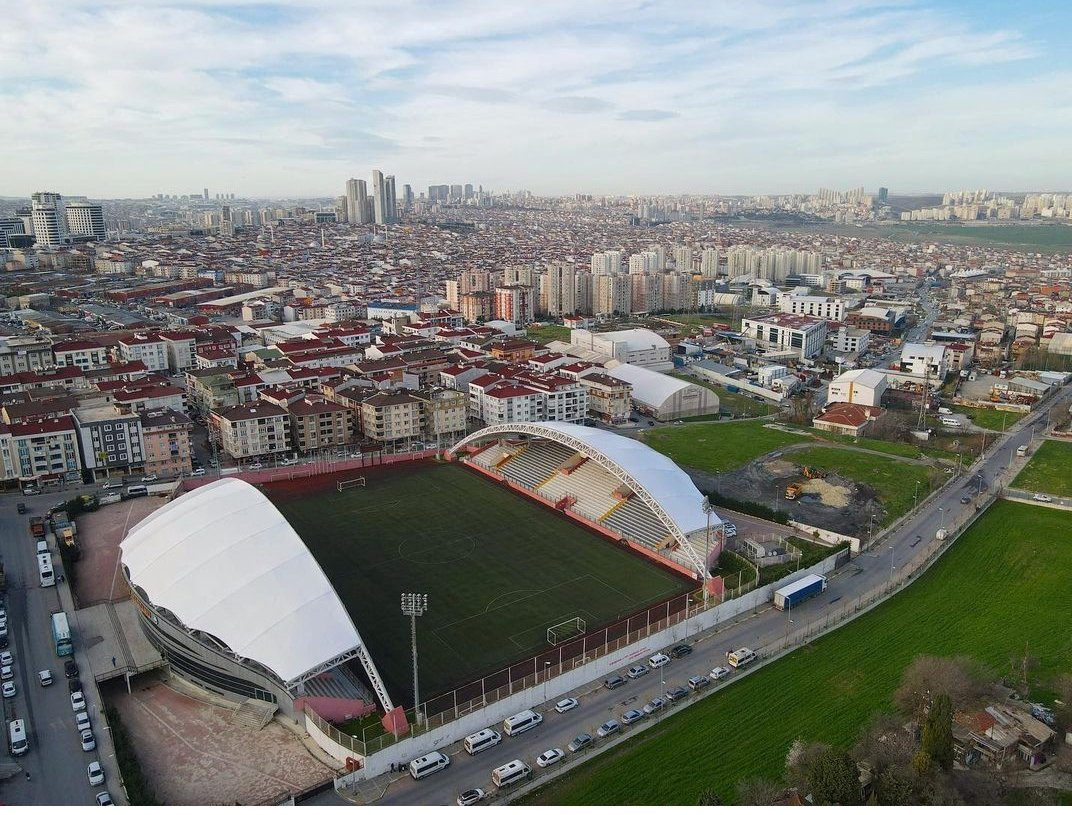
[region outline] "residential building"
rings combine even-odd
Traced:
[[[0,436],[7,437],[9,453],[4,456],[6,473],[14,471],[23,484],[81,483],[77,432],[74,421],[69,415],[32,422],[27,422],[0,429]]]
[[[830,338],[834,349],[837,353],[847,355],[863,353],[869,347],[871,334],[868,330],[842,325]]]
[[[190,433],[193,423],[185,414],[167,408],[145,411],[140,414],[143,440],[143,466],[146,473],[161,476],[182,475],[192,471]]]
[[[628,276],[605,274],[598,274],[592,278],[593,296],[592,311],[596,316],[625,315],[630,314],[632,309],[630,280]]]
[[[67,221],[65,204],[60,194],[45,192],[37,192],[32,195],[32,212],[33,232],[38,248],[52,249],[71,244],[71,238]]]
[[[812,359],[821,353],[827,334],[827,325],[825,321],[798,315],[782,313],[753,318],[746,318],[742,320],[741,334],[755,340],[758,348],[794,352],[800,360]]]
[[[856,312],[851,313],[846,316],[845,321],[848,325],[869,331],[876,334],[889,335],[893,333],[898,315],[892,309],[880,307],[866,307]]]
[[[122,468],[129,472],[134,468],[144,466],[144,447],[140,416],[111,404],[103,404],[99,406],[89,406],[76,409],[73,415],[78,434],[82,458],[82,466],[91,471],[107,473],[113,469]]]
[[[424,404],[421,399],[405,390],[386,393],[379,393],[364,400],[361,404],[361,432],[368,438],[381,443],[419,439],[423,434]]]
[[[354,416],[350,409],[319,394],[311,393],[303,393],[296,399],[287,401],[286,408],[290,414],[290,430],[294,450],[299,453],[304,453],[351,444],[354,440]]]
[[[259,400],[211,413],[211,423],[224,450],[235,459],[241,460],[256,456],[284,453],[290,449],[290,414],[286,409],[270,402]]]
[[[39,372],[56,367],[50,340],[29,336],[0,337],[0,376],[6,376],[17,373]]]
[[[165,371],[169,369],[167,345],[159,336],[152,334],[136,334],[119,341],[119,356],[124,361],[142,361],[149,371]]]
[[[88,237],[96,241],[104,241],[107,236],[102,205],[91,203],[87,201],[67,201],[64,206],[69,232],[72,237]]]
[[[846,311],[846,302],[836,297],[783,294],[779,299],[780,310],[786,313],[797,314],[840,322],[844,320]]]
[[[533,287],[519,284],[513,284],[496,287],[494,295],[494,315],[496,319],[513,323],[515,327],[522,328],[534,320],[535,305]]]
[[[939,385],[944,379],[947,370],[945,357],[946,345],[932,342],[925,343],[906,343],[902,346],[901,355],[900,369],[918,376],[929,377],[933,387]]]
[[[412,394],[422,403],[424,415],[424,433],[429,438],[433,438],[439,441],[465,432],[467,428],[468,404],[466,393],[441,387],[423,389]]]
[[[821,430],[856,437],[863,435],[869,423],[873,422],[881,416],[883,412],[880,408],[842,402],[835,402],[827,405],[823,413],[813,419],[813,426]]]
[[[589,414],[606,423],[617,424],[626,422],[630,419],[632,407],[632,386],[626,382],[604,373],[592,372],[581,376],[578,381],[587,390]]]
[[[100,342],[89,340],[69,340],[56,343],[52,346],[52,351],[55,362],[55,367],[60,368],[70,366],[76,366],[85,371],[106,366],[110,363],[109,348]]]

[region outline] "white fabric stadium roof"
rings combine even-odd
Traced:
[[[600,452],[630,474],[651,496],[675,522],[684,534],[704,528],[708,519],[703,509],[704,496],[699,492],[689,477],[671,459],[636,440],[605,430],[570,423],[552,422],[528,423],[535,435],[539,435],[540,428],[550,428],[567,435]],[[711,525],[721,524],[722,520],[712,511]]]
[[[134,527],[121,544],[122,559],[131,581],[142,589],[153,605],[168,609],[188,628],[202,631],[224,642],[236,655],[261,663],[287,683],[332,660],[363,645],[356,628],[318,563],[281,514],[259,490],[241,480],[226,478],[201,487],[163,506]]]

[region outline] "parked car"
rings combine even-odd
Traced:
[[[579,703],[577,699],[572,697],[567,697],[558,701],[555,706],[555,711],[561,714],[569,711],[579,706]]]
[[[4,666],[0,667],[0,680],[6,681],[13,679],[13,668],[9,664]]]
[[[92,727],[89,715],[85,710],[80,712],[76,713],[76,726],[79,731],[91,730]]]
[[[536,762],[539,767],[545,768],[554,764],[562,760],[565,756],[564,751],[559,748],[552,748],[543,752],[537,757]]]
[[[98,806],[112,806],[114,805],[110,795],[106,790],[97,794],[96,799]]]
[[[191,471],[190,476],[193,477],[198,477],[203,476],[207,473],[203,467],[197,467]]]
[[[638,709],[631,709],[622,714],[621,719],[622,724],[626,725],[630,725],[644,718],[644,713]]]
[[[0,653],[0,666],[11,666],[13,663],[13,657],[10,651],[6,650]],[[6,612],[5,615],[6,618]]]
[[[970,504],[972,500],[970,496],[962,496],[960,500],[960,503],[966,505],[966,504]]]
[[[66,678],[73,678],[79,676],[79,669],[74,659],[65,660],[64,667],[64,673]]]
[[[157,474],[147,474],[141,479],[143,483],[149,483],[157,481],[159,477]]]
[[[620,675],[615,675],[604,679],[604,687],[611,690],[619,688],[625,685],[628,680],[624,677]]]
[[[91,730],[85,730],[81,732],[81,745],[83,752],[91,752],[96,749],[96,744],[94,736]]]
[[[619,731],[621,726],[617,720],[609,720],[599,727],[596,732],[596,736],[599,738],[603,738],[611,735]]]
[[[1048,495],[1039,493],[1033,494],[1033,500],[1040,502],[1047,503],[1052,503],[1052,498]]]
[[[82,684],[80,680],[76,678],[68,679],[68,688],[70,693],[78,692],[82,691]]]
[[[475,788],[464,791],[460,794],[457,799],[458,806],[468,806],[476,804],[485,798],[485,793],[483,789],[479,788]]]
[[[697,690],[710,684],[711,679],[707,676],[701,675],[697,675],[690,678],[687,683],[692,690]]]
[[[660,652],[649,657],[648,664],[652,669],[658,668],[664,666],[670,662],[670,658],[665,654]]]
[[[594,741],[592,736],[587,733],[582,733],[573,739],[568,745],[568,750],[571,752],[577,752],[590,746]]]
[[[731,672],[729,668],[725,666],[716,666],[711,670],[709,675],[712,680],[720,680],[729,675]]]
[[[98,786],[104,784],[105,780],[105,776],[100,762],[95,761],[88,764],[87,771],[88,779],[91,786]]]
[[[38,676],[39,680],[42,687],[48,686],[53,683],[53,678],[50,670],[45,670],[39,671]]]
[[[646,715],[650,715],[662,709],[667,703],[665,699],[661,697],[657,697],[652,699],[643,707],[642,712]]]
[[[663,693],[668,702],[676,702],[688,696],[688,690],[681,686],[676,686]]]
[[[75,692],[71,693],[70,698],[73,712],[85,711],[86,707],[86,702],[84,695],[80,690]]]
[[[637,679],[647,674],[650,670],[648,666],[640,664],[641,665],[635,665],[629,668],[627,672],[629,679]]]
[[[247,469],[252,470],[259,470],[263,468],[263,465],[259,462],[255,462],[249,465],[248,465]]]
[[[15,697],[17,693],[16,686],[13,681],[8,681],[2,683],[2,696],[6,699]]]
[[[17,504],[17,514],[25,514],[27,510],[26,505],[21,502]]]
[[[692,646],[688,644],[683,643],[676,645],[670,649],[670,656],[675,659],[682,658],[691,654],[693,650]]]
[[[725,537],[736,536],[737,534],[737,529],[734,523],[725,523],[723,527]]]

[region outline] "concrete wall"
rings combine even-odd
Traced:
[[[513,695],[451,722],[435,730],[398,742],[365,758],[363,768],[336,780],[336,789],[388,772],[392,763],[404,763],[433,750],[441,749],[485,727],[501,727],[502,719],[527,708],[535,709],[543,705],[546,699],[555,699],[579,688],[599,682],[606,676],[702,631],[722,624],[741,614],[753,612],[760,606],[771,602],[775,591],[807,574],[827,574],[835,568],[836,554],[809,568],[793,573],[776,582],[698,614],[645,638],[547,681],[527,688]],[[313,738],[333,756],[345,759],[349,752],[321,733],[310,719],[306,717],[306,726]]]
[[[746,381],[742,381],[725,375],[710,371],[701,367],[689,366],[688,373],[711,382],[727,386],[732,385],[738,387],[741,392],[758,395],[764,398],[779,402],[785,398],[784,394],[754,385]]]
[[[836,545],[847,543],[854,547],[853,551],[857,551],[860,544],[860,539],[855,537],[816,527],[792,520],[787,524],[805,533],[807,538],[812,538],[818,532],[818,539],[824,542]]]

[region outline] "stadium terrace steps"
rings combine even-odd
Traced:
[[[371,691],[360,682],[356,680],[347,672],[339,667],[305,681],[303,695],[309,696],[344,699],[361,699],[371,703],[375,702]]]
[[[608,514],[600,523],[619,532],[629,539],[646,546],[657,548],[669,536],[669,532],[663,524],[640,498],[635,497],[628,500],[619,508]]]
[[[598,518],[598,522],[602,524],[605,522],[608,517],[619,509],[626,503],[628,499],[619,499],[611,508]]]
[[[269,722],[273,719],[278,706],[263,700],[245,699],[232,714],[232,722],[255,731],[259,731]]]
[[[499,471],[509,479],[533,491],[575,452],[557,443],[532,443],[520,454],[510,459],[499,467]]]
[[[517,452],[516,448],[499,443],[495,443],[486,448],[471,458],[471,462],[485,469],[490,470],[495,468],[504,463],[504,459]]]
[[[612,493],[620,487],[619,481],[595,462],[587,460],[567,474],[559,471],[539,488],[539,492],[555,502],[567,495],[573,496],[576,500],[571,509],[575,512],[593,520],[599,519],[617,504],[619,499],[615,498]]]

